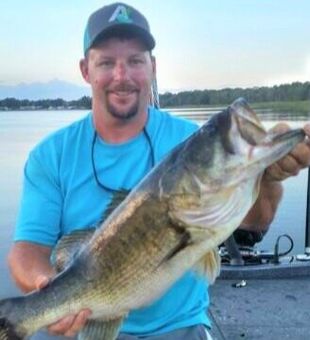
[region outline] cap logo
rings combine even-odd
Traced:
[[[109,20],[109,22],[113,22],[115,21],[121,23],[131,23],[132,21],[132,20],[129,16],[128,10],[125,6],[121,5],[118,5],[118,6],[113,13]]]

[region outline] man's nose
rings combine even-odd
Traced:
[[[122,62],[115,64],[114,73],[114,79],[120,81],[129,79],[128,78],[128,68],[126,64]]]

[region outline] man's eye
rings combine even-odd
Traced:
[[[104,60],[99,62],[99,66],[109,67],[113,65],[113,62],[109,60]]]
[[[144,63],[143,62],[143,60],[141,59],[132,59],[131,62],[131,64],[136,65]]]

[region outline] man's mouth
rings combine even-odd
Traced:
[[[126,91],[120,90],[122,91],[111,91],[110,93],[115,95],[119,97],[126,97],[131,95],[137,91],[133,90],[124,90]]]

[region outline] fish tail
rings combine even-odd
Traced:
[[[0,318],[0,340],[22,340],[23,338],[18,335],[15,329],[15,326],[5,318]]]

